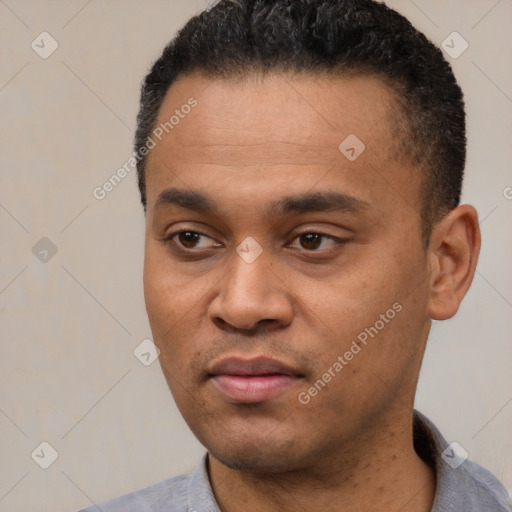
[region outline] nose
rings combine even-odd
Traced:
[[[213,322],[222,329],[253,331],[259,328],[265,329],[282,327],[290,324],[293,316],[293,306],[290,299],[289,289],[284,279],[277,274],[269,265],[269,259],[265,255],[265,250],[255,261],[248,263],[234,252],[229,263],[229,269],[219,284],[219,289],[209,308],[209,315]]]

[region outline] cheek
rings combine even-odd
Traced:
[[[194,299],[194,291],[197,287],[193,278],[184,276],[179,270],[166,253],[165,247],[154,241],[146,241],[144,268],[144,293],[149,320],[159,324],[166,324],[173,325],[190,308],[190,304]]]
[[[212,287],[211,278],[205,275],[201,276],[195,276],[181,272],[172,263],[163,250],[155,244],[149,244],[146,248],[144,267],[144,293],[147,313],[153,335],[153,339],[160,352],[160,360],[164,370],[171,375],[185,374],[191,363],[196,360],[201,348],[197,344],[201,339],[194,336],[201,328],[205,321],[207,291]]]
[[[162,250],[149,243],[146,247],[144,266],[144,294],[147,314],[155,343],[160,350],[160,358],[161,362],[175,359],[175,355],[170,352],[176,352],[177,345],[170,341],[180,339],[179,330],[186,321],[187,309],[191,300],[186,296],[191,287],[185,287],[178,274],[169,267],[168,260],[162,256]]]
[[[159,330],[168,324],[172,324],[173,319],[172,317],[175,310],[173,296],[171,292],[173,285],[165,268],[151,249],[146,248],[144,267],[144,293],[146,308],[151,326],[153,330]]]
[[[312,323],[323,325],[330,333],[330,340],[338,338],[340,343],[334,348],[339,349],[343,347],[344,342],[355,337],[366,327],[374,323],[400,298],[400,282],[392,277],[391,269],[385,269],[380,265],[372,267],[361,262],[359,267],[353,266],[349,271],[340,273],[334,280],[327,284],[322,284],[311,282],[308,292],[302,292],[299,300],[305,305],[304,316],[311,316]]]
[[[369,252],[327,284],[310,283],[309,291],[301,293],[301,300],[304,306],[302,313],[309,325],[318,327],[316,338],[319,369],[328,369],[339,355],[343,356],[348,350],[354,352],[361,346],[361,352],[354,356],[343,378],[338,378],[337,382],[347,378],[356,380],[362,376],[350,375],[353,369],[366,375],[369,363],[379,366],[400,365],[401,356],[407,358],[416,350],[415,345],[423,334],[427,293],[421,284],[424,280],[424,272],[421,255],[405,251],[392,252],[388,247],[380,250]]]

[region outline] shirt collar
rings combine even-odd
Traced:
[[[415,409],[413,417],[414,446],[418,454],[435,469],[436,477],[436,490],[434,502],[431,512],[446,512],[456,510],[508,510],[506,492],[497,479],[490,473],[478,465],[468,460],[461,460],[432,422]],[[221,512],[215,499],[210,483],[208,471],[208,454],[205,454],[191,476],[188,486],[188,512]],[[489,508],[478,508],[485,505]]]
[[[187,512],[221,512],[215,499],[210,483],[208,471],[208,452],[202,458],[200,462],[196,467],[192,474],[189,482],[187,491],[188,497],[188,507]]]

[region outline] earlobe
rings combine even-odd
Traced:
[[[450,212],[434,227],[428,250],[430,263],[430,285],[428,311],[429,317],[436,320],[444,320],[454,316],[473,279],[480,249],[481,240],[477,213],[474,207],[470,205],[460,205]]]

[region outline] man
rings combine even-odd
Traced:
[[[479,219],[473,206],[459,204],[466,149],[463,95],[443,54],[398,13],[372,0],[223,0],[188,22],[154,65],[143,85],[136,141],[140,192],[146,215],[144,286],[147,310],[163,373],[181,413],[208,453],[193,472],[98,505],[103,512],[149,511],[246,512],[289,511],[509,511],[506,491],[492,474],[478,465],[459,458],[431,422],[413,409],[415,390],[432,319],[443,320],[454,316],[472,281],[480,247]]]

